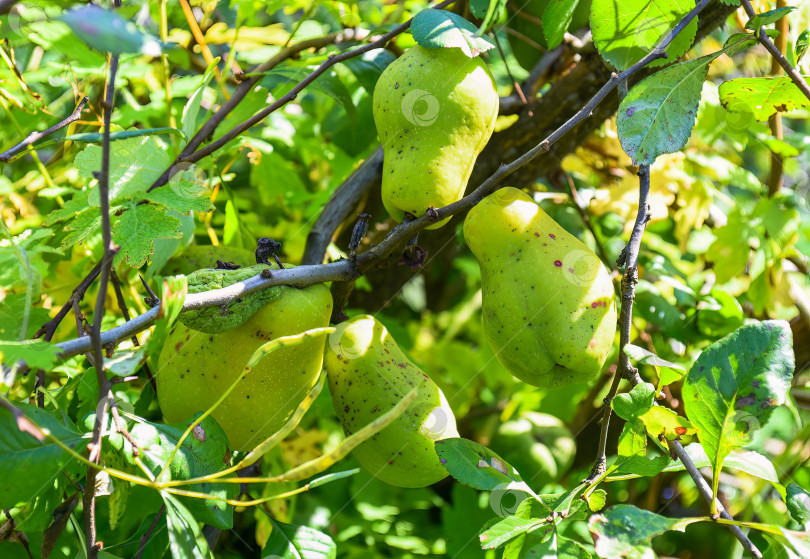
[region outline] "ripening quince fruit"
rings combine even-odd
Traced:
[[[167,422],[180,422],[210,407],[241,373],[253,352],[263,344],[278,337],[298,334],[309,329],[328,326],[332,308],[332,298],[328,287],[322,283],[300,289],[289,286],[279,286],[281,293],[265,305],[240,326],[219,334],[206,333],[188,328],[178,321],[173,326],[161,352],[156,376],[158,400]],[[263,358],[212,413],[227,436],[233,450],[249,451],[280,428],[294,411],[316,382],[322,367],[326,334],[303,341],[297,345],[277,349]]]
[[[416,44],[383,71],[375,87],[373,97],[373,114],[384,152],[382,187],[382,199],[386,209],[395,220],[402,221],[407,212],[419,218],[430,207],[440,208],[460,199],[463,195],[476,158],[491,137],[498,111],[499,101],[493,78],[481,57],[469,58],[458,48],[426,48]],[[439,228],[445,220],[427,228]]]
[[[509,463],[517,469],[523,479],[533,487],[540,488],[548,483],[559,480],[572,465],[576,452],[576,444],[573,436],[568,428],[559,418],[548,414],[529,411],[525,411],[518,416],[501,424],[493,438],[490,446]]]
[[[339,324],[336,331],[329,336],[325,358],[327,377],[336,413],[346,434],[351,435],[396,405],[402,397],[415,387],[419,387],[419,393],[406,411],[381,431],[357,447],[353,453],[360,464],[379,479],[394,486],[410,488],[423,487],[436,483],[448,475],[434,449],[434,441],[450,437],[458,437],[454,415],[443,393],[435,383],[405,356],[383,325],[371,316],[361,315]]]
[[[482,304],[485,333],[499,361],[517,378],[532,385],[544,388],[558,388],[569,384],[588,381],[601,370],[614,341],[617,320],[613,285],[610,275],[597,256],[584,244],[551,219],[528,195],[515,188],[507,187],[498,190],[484,199],[468,213],[464,225],[464,236],[481,268],[483,297]]]
[[[174,256],[168,260],[161,270],[161,274],[165,276],[182,274],[187,275],[197,270],[207,268],[215,268],[217,260],[234,263],[240,266],[248,266],[256,263],[254,252],[239,248],[225,246],[195,245],[187,248],[179,254]]]

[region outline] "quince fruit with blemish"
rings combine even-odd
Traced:
[[[558,388],[572,383],[586,382],[599,373],[614,342],[617,319],[613,283],[607,270],[596,255],[584,244],[554,221],[526,194],[515,188],[505,187],[488,196],[469,212],[464,222],[464,236],[481,268],[483,297],[482,304],[485,333],[499,361],[515,376],[526,383],[543,388]]]
[[[161,353],[156,374],[158,399],[167,422],[183,422],[195,413],[205,411],[226,391],[242,372],[253,352],[266,342],[284,336],[294,335],[310,329],[328,326],[332,308],[332,298],[328,287],[322,283],[301,289],[289,286],[273,287],[281,292],[240,326],[219,334],[199,332],[177,322],[172,328]],[[249,451],[281,427],[316,383],[322,367],[326,333],[292,346],[279,348],[261,359],[212,414],[226,434],[233,450]]]
[[[187,248],[167,261],[161,270],[161,274],[165,276],[182,274],[187,275],[197,270],[207,268],[215,268],[217,260],[225,262],[231,262],[240,266],[248,266],[256,263],[254,252],[239,248],[225,246],[195,245]]]
[[[405,356],[385,327],[372,316],[361,315],[339,324],[336,331],[329,336],[325,359],[328,383],[336,413],[346,434],[351,435],[394,407],[412,388],[419,387],[418,396],[401,415],[382,430],[358,446],[354,451],[354,455],[362,466],[377,478],[391,485],[408,488],[426,487],[443,479],[449,474],[442,465],[434,449],[434,442],[441,439],[458,436],[454,414],[441,390],[431,379]]]
[[[493,133],[499,102],[493,78],[481,57],[469,58],[458,48],[426,48],[416,44],[383,71],[375,87],[373,97],[373,114],[384,152],[382,187],[382,199],[386,209],[395,220],[403,221],[406,212],[419,218],[430,207],[439,208],[459,200],[463,195],[475,161]],[[444,220],[427,228],[438,228],[448,221]]]

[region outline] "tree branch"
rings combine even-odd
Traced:
[[[31,132],[23,141],[0,155],[0,162],[8,162],[14,156],[22,151],[35,142],[65,127],[79,119],[82,111],[88,101],[88,97],[84,96],[81,100],[72,114],[58,123],[43,131],[39,132]]]

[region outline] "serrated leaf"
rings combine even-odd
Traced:
[[[285,524],[271,519],[273,529],[267,542],[262,552],[262,558],[271,559],[332,559],[336,557],[337,549],[333,540],[327,535],[310,527]]]
[[[594,0],[590,11],[590,22],[594,43],[601,56],[613,67],[618,70],[627,69],[654,49],[657,43],[673,29],[694,6],[694,2],[679,0]],[[694,18],[687,27],[678,34],[667,49],[668,58],[653,61],[649,66],[659,66],[675,60],[687,51],[694,41],[697,30],[697,18]]]
[[[477,35],[477,28],[471,23],[459,15],[448,11],[429,8],[421,11],[414,17],[411,26],[411,33],[418,44],[426,48],[460,48],[467,57],[472,58],[496,46],[486,38]]]
[[[757,14],[746,23],[745,28],[752,30],[757,30],[761,27],[771,24],[783,18],[796,9],[796,6],[787,6],[778,8]]]
[[[15,418],[7,408],[0,408],[0,508],[11,509],[21,503],[30,501],[42,490],[46,489],[49,481],[61,473],[72,459],[69,454],[54,442],[47,438],[40,441],[30,434],[20,431]],[[57,419],[43,409],[23,403],[13,403],[14,406],[41,428],[46,429],[57,439],[74,450],[85,442],[81,433],[71,428],[66,427]]]
[[[142,266],[154,250],[154,238],[182,238],[181,223],[176,217],[167,214],[161,209],[153,205],[131,204],[128,211],[123,213],[113,227],[113,241],[122,248],[116,257],[116,262],[126,260],[129,265],[135,268]]]
[[[754,118],[759,121],[764,121],[778,112],[788,112],[808,106],[810,102],[789,77],[765,77],[761,78],[741,78],[727,81],[720,85],[719,92],[721,104],[728,110],[734,112],[745,112],[753,114]]]
[[[593,538],[596,552],[599,557],[612,558],[623,557],[638,552],[638,548],[649,548],[652,537],[674,529],[682,530],[691,520],[669,519],[654,513],[629,505],[616,505],[609,508],[602,514],[595,514],[589,518],[589,529]]]
[[[685,146],[694,125],[703,85],[710,64],[717,56],[713,54],[668,67],[644,79],[632,88],[622,101],[618,111],[617,126],[622,147],[632,159],[634,165],[652,164],[658,156],[679,151]]]
[[[716,494],[720,471],[729,452],[750,442],[754,434],[768,419],[773,409],[784,404],[790,386],[794,368],[794,356],[792,346],[792,335],[789,325],[783,321],[764,321],[743,326],[735,332],[706,348],[689,371],[683,387],[683,398],[687,416],[698,429],[698,437],[710,460],[713,472],[713,489]]]
[[[66,249],[78,243],[83,243],[100,231],[102,218],[99,209],[91,206],[76,214],[75,218],[65,225],[64,229],[71,232],[62,239],[61,248]]]
[[[709,55],[670,66],[644,79],[633,87],[621,102],[617,115],[617,127],[622,147],[632,159],[634,165],[650,164],[660,155],[679,151],[685,146],[695,122],[703,85],[710,63],[724,53],[730,55],[755,43],[749,34],[740,34],[736,41],[727,41],[724,48]]]
[[[561,44],[565,34],[570,24],[579,0],[559,0],[557,1],[552,1],[547,4],[542,17],[543,24],[542,29],[547,42],[548,48],[551,49]]]
[[[111,144],[109,197],[111,203],[122,200],[137,199],[156,181],[171,164],[170,156],[153,135],[119,140]],[[88,181],[94,180],[94,174],[101,169],[101,146],[90,144],[77,154],[74,163],[81,177]],[[99,207],[99,193],[97,185],[90,193],[88,201],[91,206]]]
[[[92,4],[71,10],[55,18],[68,25],[75,35],[92,48],[113,54],[136,53],[142,53],[151,56],[158,56],[161,51],[161,44],[156,38],[142,32],[131,22],[126,20],[113,10],[108,10]]]
[[[207,212],[213,210],[213,205],[206,193],[205,186],[199,183],[193,173],[186,171],[174,175],[168,184],[153,190],[146,195],[146,199],[159,204],[183,214],[190,212]],[[192,176],[183,176],[188,174]]]
[[[448,438],[434,442],[435,448],[442,464],[452,476],[460,482],[476,489],[490,491],[497,489],[514,482],[523,482],[517,470],[492,451],[476,442],[461,438]]]

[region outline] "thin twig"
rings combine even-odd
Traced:
[[[620,337],[618,364],[610,389],[604,400],[603,415],[601,421],[600,437],[596,460],[589,476],[586,481],[591,482],[603,474],[606,469],[606,450],[609,425],[612,410],[611,401],[616,396],[622,379],[632,380],[638,378],[638,373],[624,352],[624,348],[629,342],[632,323],[632,313],[635,294],[635,286],[638,282],[637,262],[643,233],[649,218],[650,165],[641,165],[639,172],[639,201],[637,215],[629,241],[617,263],[617,267],[625,266],[625,272],[622,278],[622,295],[619,321]]]
[[[144,551],[145,547],[149,540],[156,527],[159,520],[165,511],[165,504],[159,510],[156,515],[148,529],[141,538],[138,550],[133,559],[140,559]]]
[[[676,456],[681,460],[700,493],[708,503],[715,501],[715,505],[721,517],[727,520],[733,520],[730,514],[725,510],[720,502],[714,499],[711,489],[679,441],[678,440],[669,441],[669,448],[673,450]],[[762,559],[762,554],[742,530],[739,526],[735,525],[725,525],[734,535],[748,553],[756,559]]]
[[[115,251],[112,243],[109,198],[110,140],[111,117],[114,104],[115,82],[118,66],[118,55],[111,56],[109,77],[104,102],[104,112],[101,167],[98,177],[102,223],[103,258],[101,265],[99,287],[94,311],[91,338],[99,391],[89,460],[98,464],[101,458],[102,434],[102,425],[110,405],[114,405],[114,399],[110,398],[111,390],[104,368],[104,351],[101,339],[101,330],[104,314],[107,289]],[[88,465],[83,499],[85,522],[85,536],[87,547],[88,559],[96,559],[101,546],[96,540],[96,525],[95,504],[96,480],[99,469]],[[120,6],[120,1],[114,0],[114,7]]]
[[[81,301],[88,289],[99,275],[101,268],[101,263],[95,265],[91,271],[85,277],[73,291],[70,297],[54,318],[42,325],[34,335],[35,339],[43,336],[44,341],[50,341],[53,337],[59,325],[64,318],[73,307],[74,300]]]
[[[7,162],[14,156],[22,151],[35,142],[65,127],[79,119],[82,111],[88,101],[88,97],[84,96],[72,114],[60,122],[41,132],[31,132],[23,141],[0,155],[0,162]]]
[[[118,305],[126,321],[132,320],[122,292],[120,280],[115,271],[112,271],[111,278]],[[145,362],[142,367],[148,381],[156,393],[156,382],[147,362]],[[132,335],[131,340],[135,347],[141,346],[136,335]]]
[[[810,86],[807,82],[795,68],[790,65],[786,58],[780,51],[766,33],[764,27],[760,27],[756,33],[756,38],[774,58],[785,71],[793,82],[808,99],[810,99]],[[750,0],[742,0],[742,5],[749,18],[754,18],[756,13],[751,4]]]

